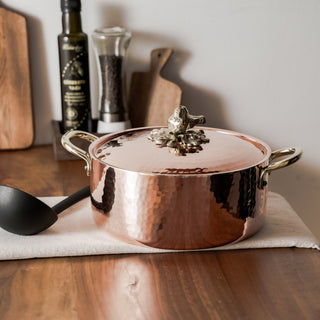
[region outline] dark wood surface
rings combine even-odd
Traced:
[[[320,319],[320,257],[318,251],[310,249],[280,248],[276,249],[240,250],[215,252],[115,255],[0,261],[0,319],[144,319],[233,319]],[[70,194],[89,183],[84,170],[85,163],[80,160],[68,161],[55,161],[51,145],[23,151],[0,152],[0,183],[17,187],[37,196],[57,196]]]

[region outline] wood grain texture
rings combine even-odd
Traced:
[[[129,109],[131,122],[133,127],[152,126],[158,126],[167,125],[168,118],[176,107],[180,105],[182,92],[180,88],[175,84],[163,78],[160,74],[172,53],[172,49],[168,48],[164,48],[160,49],[156,49],[151,52],[151,57],[150,70],[147,72],[134,72],[132,75],[129,96]]]
[[[63,161],[55,161],[52,146],[38,146],[27,150],[5,151],[0,151],[0,184],[7,185],[18,188],[37,196],[56,196],[69,195],[89,184],[89,178],[86,174],[84,168],[86,164],[83,160]]]
[[[31,84],[26,20],[25,17],[4,8],[0,8],[0,102],[0,149],[18,149],[27,148],[32,145],[34,138],[33,120],[31,94]]]
[[[305,249],[263,249],[222,252],[124,255],[96,256],[69,258],[42,259],[0,262],[0,313],[5,320],[26,319],[177,319],[183,320],[204,319],[220,319],[224,320],[245,319],[300,319],[318,320],[320,315],[318,299],[320,293],[319,278],[319,253]]]
[[[0,261],[0,319],[10,320],[23,319],[107,319],[178,320],[211,319],[232,320],[237,319],[262,320],[266,319],[315,320],[320,319],[320,254],[317,250],[305,249],[284,248],[280,249],[261,249],[207,252],[152,254],[113,255],[6,261]],[[83,167],[85,163],[81,160],[54,162],[52,146],[44,146],[22,151],[0,151],[0,184],[10,184],[38,196],[70,194],[88,183]]]

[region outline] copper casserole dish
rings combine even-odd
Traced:
[[[196,249],[220,246],[235,241],[242,240],[256,233],[262,225],[265,217],[268,185],[268,173],[296,162],[301,157],[302,151],[296,147],[286,148],[272,152],[266,143],[250,136],[231,131],[204,127],[191,129],[192,125],[204,123],[203,116],[190,116],[185,107],[179,106],[168,122],[168,128],[156,128],[152,127],[136,128],[106,135],[99,138],[89,133],[78,131],[71,131],[62,136],[62,144],[70,152],[86,160],[86,171],[90,176],[91,200],[94,219],[98,227],[122,238],[152,247],[170,249]],[[70,140],[75,137],[80,137],[91,142],[87,152],[74,145]]]

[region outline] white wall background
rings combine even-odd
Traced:
[[[179,85],[183,91],[183,103],[191,108],[192,112],[206,114],[209,125],[247,133],[266,141],[274,150],[283,146],[298,145],[304,149],[303,159],[291,167],[272,173],[270,189],[283,194],[312,231],[320,238],[320,146],[319,142],[320,94],[320,0],[314,0],[107,0],[82,0],[82,11],[83,29],[89,36],[96,27],[118,25],[127,26],[134,34],[129,50],[129,63],[128,72],[148,70],[150,50],[161,47],[172,47],[175,52],[167,66],[163,76]],[[26,15],[29,25],[33,94],[36,134],[36,144],[51,143],[50,119],[61,119],[57,36],[61,31],[60,0],[3,0],[2,4]],[[93,51],[90,42],[90,59],[93,112],[97,116],[97,72]]]

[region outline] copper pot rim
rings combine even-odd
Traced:
[[[267,143],[260,139],[253,136],[235,131],[224,129],[209,127],[196,127],[197,129],[204,130],[212,130],[218,132],[218,133],[229,134],[244,140],[250,140],[258,149],[258,146],[266,151],[263,158],[259,161],[250,165],[246,166],[242,166],[237,169],[220,171],[218,172],[210,171],[212,172],[194,173],[160,173],[137,171],[129,169],[121,168],[116,165],[108,163],[98,158],[95,151],[97,149],[103,144],[115,138],[128,133],[135,132],[143,130],[151,130],[155,129],[164,128],[167,126],[150,126],[148,127],[142,127],[127,129],[122,131],[109,133],[97,138],[95,141],[91,142],[88,149],[91,159],[96,161],[106,166],[111,167],[122,172],[131,173],[135,173],[140,175],[153,176],[180,177],[191,177],[200,176],[198,177],[235,173],[247,170],[254,167],[261,166],[262,169],[268,166],[272,151],[270,147]]]

